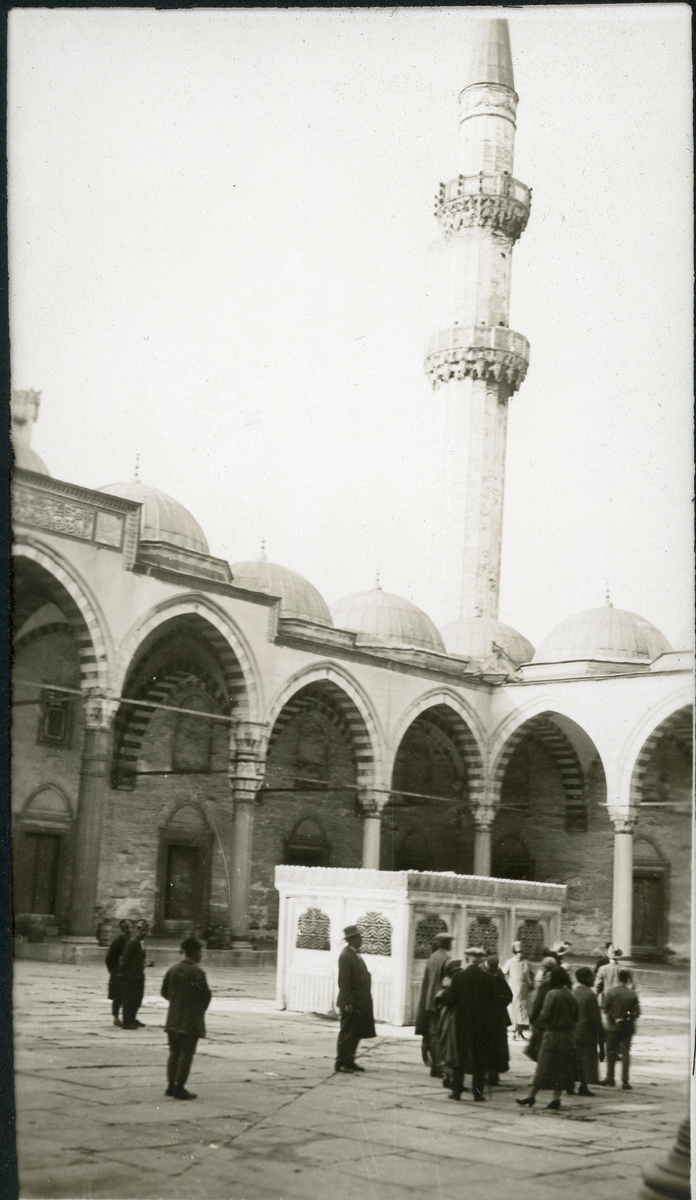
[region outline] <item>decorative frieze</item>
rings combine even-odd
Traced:
[[[30,473],[16,470],[13,492],[13,518],[14,522],[41,528],[57,534],[78,539],[117,550],[124,554],[126,567],[132,566],[137,551],[140,505],[120,498],[103,495],[87,489]]]
[[[462,327],[456,326],[431,338],[428,344],[424,368],[434,388],[452,380],[461,380],[465,378],[482,379],[507,385],[511,394],[518,390],[526,375],[529,361],[529,344],[526,338],[505,327],[487,326]]]
[[[38,526],[60,533],[87,540],[92,540],[95,523],[95,512],[94,508],[55,496],[42,493],[28,487],[18,485],[15,490],[13,513],[15,521]]]
[[[503,118],[515,125],[517,106],[519,97],[513,90],[503,85],[490,83],[478,83],[469,86],[461,92],[459,97],[460,111],[460,124],[470,118],[480,116],[494,116]]]

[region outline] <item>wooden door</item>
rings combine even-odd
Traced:
[[[633,952],[638,954],[660,956],[664,948],[664,877],[662,872],[645,870],[634,874],[633,887],[633,909],[632,932]]]
[[[200,913],[202,886],[201,873],[201,847],[181,844],[171,844],[168,848],[164,919],[197,922]]]
[[[31,881],[30,902],[30,912],[38,914],[55,915],[60,843],[60,835],[44,833],[32,833],[28,835],[30,842],[30,877]]]

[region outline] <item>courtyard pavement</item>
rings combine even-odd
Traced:
[[[207,970],[214,997],[207,1019],[208,1039],[200,1042],[188,1085],[199,1097],[185,1104],[165,1097],[165,1005],[158,995],[162,970],[151,970],[141,1016],[147,1027],[131,1032],[112,1027],[104,968],[20,961],[14,967],[17,1127],[21,1198],[215,1200],[441,1200],[465,1192],[473,1200],[575,1200],[636,1200],[642,1167],[662,1158],[671,1147],[688,1104],[689,1020],[685,997],[642,997],[645,1012],[633,1045],[632,1092],[597,1088],[595,1098],[565,1097],[560,1114],[545,1109],[551,1094],[541,1093],[534,1110],[520,1110],[513,1099],[524,1095],[533,1068],[517,1043],[511,1043],[512,1067],[488,1104],[475,1105],[469,1095],[458,1105],[427,1075],[413,1031],[378,1025],[378,1038],[361,1043],[362,1076],[332,1074],[337,1024],[320,1016],[279,1012],[273,1008],[274,972]]]

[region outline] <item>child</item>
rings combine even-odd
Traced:
[[[211,997],[205,973],[199,965],[202,953],[201,943],[194,937],[188,937],[181,943],[181,951],[185,956],[183,961],[170,967],[162,982],[161,995],[170,1002],[165,1028],[168,1038],[170,1051],[167,1066],[168,1086],[164,1094],[182,1100],[196,1099],[196,1094],[188,1091],[185,1086],[189,1073],[199,1037],[205,1037],[204,1015],[209,1005]]]

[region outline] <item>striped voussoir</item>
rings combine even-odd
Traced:
[[[525,739],[532,737],[541,745],[559,772],[565,795],[565,824],[568,831],[584,831],[587,827],[587,805],[583,772],[577,755],[569,739],[553,721],[543,713],[525,722],[513,733],[503,749],[495,770],[493,783],[496,806],[499,802],[505,772],[512,756]]]
[[[210,712],[226,715],[241,714],[245,711],[246,687],[242,669],[232,649],[219,632],[203,620],[192,614],[187,618],[159,627],[157,640],[141,652],[124,685],[123,696],[143,702],[152,702],[152,707],[122,703],[116,716],[112,773],[114,788],[133,789],[137,776],[137,765],[144,737],[157,705],[177,705],[177,698],[192,686],[198,685],[210,699]]]
[[[423,727],[424,732],[429,724],[444,734],[450,746],[448,757],[464,784],[469,803],[474,809],[484,790],[484,768],[480,750],[477,741],[467,723],[457,711],[446,703],[431,704],[420,711],[406,731],[401,742],[416,725]]]
[[[685,705],[663,720],[647,738],[636,760],[631,779],[630,797],[631,807],[634,808],[640,804],[643,798],[643,786],[646,772],[653,754],[658,744],[664,739],[672,740],[680,748],[690,753],[693,745],[693,705]]]
[[[18,542],[14,548],[14,599],[13,620],[15,629],[18,634],[28,619],[48,603],[53,604],[61,611],[69,627],[79,656],[81,689],[86,693],[106,689],[108,685],[108,660],[105,640],[94,608],[80,584],[51,556],[34,546]]]
[[[358,786],[370,786],[373,781],[374,756],[371,739],[363,717],[351,698],[340,686],[330,679],[308,683],[292,696],[283,707],[277,717],[270,734],[268,752],[270,756],[274,744],[281,733],[291,722],[301,714],[312,712],[320,714],[339,732],[344,742],[349,749],[356,768]]]

